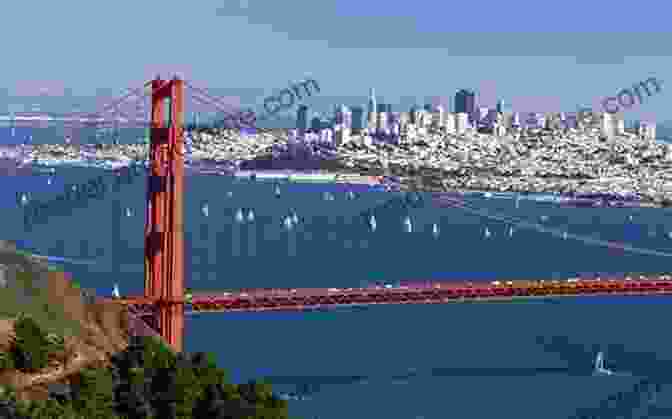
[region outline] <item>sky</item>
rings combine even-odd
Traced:
[[[598,109],[601,100],[652,76],[664,82],[662,91],[623,111],[626,119],[671,121],[672,87],[665,84],[672,76],[672,32],[666,32],[672,3],[646,0],[630,3],[568,0],[553,2],[519,0],[470,2],[374,0],[288,0],[276,2],[255,0],[135,1],[94,2],[79,0],[52,2],[25,0],[4,3],[0,35],[5,41],[1,75],[0,112],[23,111],[34,105],[49,111],[68,112],[76,105],[90,112],[131,87],[138,87],[158,74],[167,77],[177,75],[237,106],[244,104],[261,109],[263,99],[304,78],[314,78],[322,91],[305,102],[314,109],[324,111],[336,103],[365,104],[369,88],[375,87],[379,103],[391,103],[396,110],[405,110],[413,103],[439,102],[447,106],[458,88],[476,89],[480,106],[493,106],[499,98],[509,102],[515,111],[574,111],[583,104]]]

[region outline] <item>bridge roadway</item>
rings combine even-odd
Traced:
[[[182,301],[185,305],[186,313],[213,312],[270,311],[294,311],[335,307],[381,304],[424,304],[475,301],[501,301],[539,297],[615,295],[626,296],[659,295],[672,295],[672,276],[648,277],[611,278],[527,281],[461,282],[427,282],[407,283],[399,287],[379,287],[338,289],[332,288],[262,289],[241,290],[226,292],[194,292],[189,300]],[[143,297],[122,297],[118,302],[127,305],[132,305],[135,312],[150,313],[156,306],[156,301]]]

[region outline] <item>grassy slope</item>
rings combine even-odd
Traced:
[[[27,252],[2,249],[0,253],[0,265],[19,267],[23,270],[11,269],[7,274],[9,281],[9,286],[0,290],[0,318],[14,319],[21,312],[29,314],[46,330],[62,336],[66,335],[81,334],[81,328],[80,323],[71,319],[67,316],[63,305],[51,298],[46,291],[50,275],[56,273],[54,269],[43,263],[31,258]]]

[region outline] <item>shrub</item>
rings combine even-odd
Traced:
[[[0,352],[0,371],[4,369],[11,369],[15,368],[14,361],[11,352]]]
[[[30,372],[34,372],[46,367],[48,364],[48,358],[50,345],[46,335],[36,322],[30,317],[22,315],[17,320],[14,325],[15,336],[11,352],[15,367],[20,370]]]
[[[101,417],[111,417],[114,399],[112,374],[108,369],[102,368],[84,368],[78,375],[73,387],[74,393],[74,406],[80,413],[84,413],[86,417],[96,418]]]

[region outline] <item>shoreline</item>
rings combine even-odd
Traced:
[[[356,137],[343,145],[337,146],[309,142],[294,144],[286,131],[241,136],[233,130],[204,130],[186,133],[185,172],[192,174],[202,174],[246,178],[257,181],[362,184],[381,187],[386,190],[453,194],[458,196],[494,199],[529,200],[566,206],[592,208],[661,208],[672,206],[672,145],[660,141],[640,139],[632,136],[606,140],[591,131],[565,133],[543,132],[536,135],[512,138],[473,133],[460,135],[433,133],[392,145],[384,142],[367,143]],[[0,147],[0,159],[11,161],[19,168],[47,172],[58,167],[84,167],[116,170],[140,159],[147,166],[147,142],[112,146],[87,144],[77,145],[54,144],[6,146]]]
[[[420,192],[465,198],[497,199],[541,202],[568,207],[599,208],[666,208],[672,205],[639,198],[629,200],[613,198],[583,198],[579,195],[564,192],[524,190],[518,191],[502,191],[494,188],[490,189],[480,187],[470,188],[446,188],[435,185],[427,185],[417,186],[417,180],[426,180],[427,177],[406,178],[391,182],[387,176],[371,174],[345,173],[341,171],[311,170],[273,170],[269,169],[236,171],[217,164],[199,163],[195,165],[185,165],[185,170],[195,175],[211,175],[248,180],[258,182],[281,183],[341,184],[380,187],[385,191],[404,192]],[[46,175],[54,175],[57,168],[88,168],[114,171],[129,166],[134,160],[90,162],[81,161],[52,163],[14,160],[18,168],[23,168]],[[315,179],[310,179],[311,175],[315,175]],[[323,180],[320,177],[333,178]],[[432,179],[440,182],[442,179]]]

